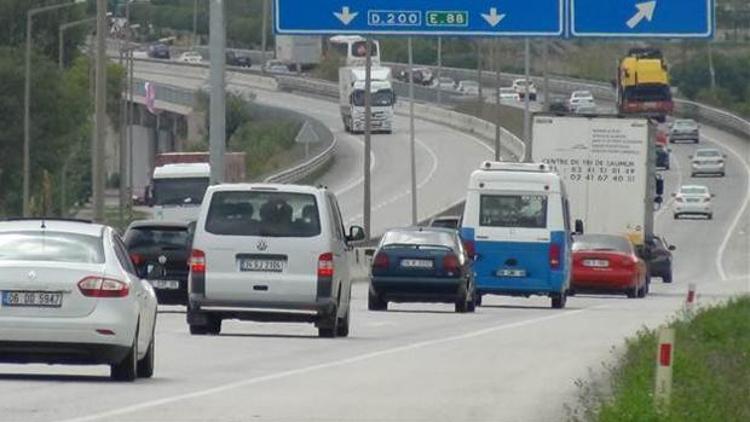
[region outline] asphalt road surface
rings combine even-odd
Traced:
[[[687,157],[695,146],[673,145],[675,167],[665,174],[668,193],[683,183],[704,182],[716,195],[714,220],[673,220],[667,205],[657,218],[657,232],[676,245],[674,284],[665,285],[655,278],[649,298],[634,300],[623,297],[577,296],[570,299],[566,310],[551,310],[547,298],[517,299],[485,296],[485,305],[474,314],[454,314],[450,305],[396,305],[387,313],[366,311],[366,284],[358,284],[354,290],[351,337],[343,339],[320,339],[311,325],[226,322],[220,337],[190,337],[182,307],[163,307],[158,319],[155,378],[128,384],[110,383],[108,367],[37,366],[0,365],[0,421],[385,421],[554,421],[566,418],[566,405],[574,404],[578,392],[575,381],[585,379],[613,357],[612,349],[643,326],[657,326],[680,309],[689,283],[698,284],[699,303],[705,304],[750,290],[748,214],[750,143],[705,126],[703,143],[713,143],[728,152],[727,177],[690,180]],[[424,215],[460,198],[462,186],[478,161],[489,157],[490,152],[473,138],[440,126],[419,122],[418,175]],[[331,126],[341,141],[335,166],[322,178],[343,200],[346,218],[356,223],[361,206],[361,187],[357,174],[361,166],[361,139],[343,134],[335,103],[285,94],[260,93],[259,100],[307,111]],[[375,227],[409,223],[405,123],[399,117],[394,135],[374,138]]]

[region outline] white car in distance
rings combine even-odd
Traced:
[[[677,192],[672,194],[674,198],[673,209],[674,219],[679,219],[684,216],[691,215],[705,216],[710,221],[713,217],[712,199],[715,197],[706,186],[694,185],[683,185]]]
[[[695,154],[690,156],[691,162],[691,176],[694,177],[698,175],[717,175],[724,178],[726,172],[725,167],[726,155],[717,149],[711,148],[703,148],[696,150]]]
[[[183,52],[178,58],[178,61],[183,63],[198,64],[203,63],[203,58],[200,53],[193,51]]]
[[[570,111],[575,112],[580,105],[591,104],[595,104],[595,101],[593,95],[590,91],[585,90],[581,90],[572,92],[570,97],[568,101],[568,107]]]
[[[0,221],[0,332],[0,363],[35,363],[91,365],[109,365],[112,379],[120,381],[132,381],[139,377],[146,378],[153,376],[155,350],[154,341],[157,301],[153,287],[138,277],[120,236],[110,227],[82,222],[51,220]]]
[[[470,80],[464,80],[459,82],[457,89],[457,91],[464,95],[471,96],[475,96],[479,94],[479,85],[476,81]]]
[[[443,91],[456,91],[456,84],[455,80],[449,77],[441,77],[437,79],[436,78],[434,86],[439,89]]]
[[[500,103],[507,103],[518,102],[522,99],[513,87],[500,87],[499,90]]]
[[[514,90],[519,96],[522,99],[524,99],[526,94],[527,88],[527,81],[528,83],[529,101],[536,101],[537,97],[537,89],[533,81],[524,79],[517,79],[513,81],[512,86]]]

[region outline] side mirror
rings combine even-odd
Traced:
[[[585,234],[584,233],[584,224],[582,220],[579,219],[575,221],[575,233],[579,235]]]
[[[663,204],[664,201],[662,196],[657,196],[654,200],[655,203],[660,205]]]
[[[355,242],[365,240],[366,236],[363,228],[359,226],[352,226],[349,231],[349,235],[347,237],[347,241],[351,242]]]
[[[675,251],[676,249],[677,248],[673,245],[670,245],[668,248],[669,251]]]

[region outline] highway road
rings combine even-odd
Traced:
[[[0,418],[4,421],[359,421],[363,422],[386,421],[554,421],[566,418],[566,405],[574,405],[578,391],[575,382],[601,370],[600,362],[612,362],[612,349],[644,325],[654,327],[679,310],[689,283],[698,284],[699,303],[707,304],[750,289],[749,244],[750,142],[705,126],[702,143],[717,145],[728,153],[727,177],[699,179],[716,193],[715,220],[673,220],[668,208],[657,216],[657,231],[677,246],[675,282],[667,286],[654,279],[651,296],[637,301],[623,297],[577,296],[570,299],[566,310],[551,310],[547,298],[520,299],[488,297],[475,314],[454,314],[448,305],[397,305],[387,313],[366,311],[366,284],[355,286],[351,337],[344,339],[320,339],[312,326],[227,322],[220,337],[190,337],[182,307],[164,307],[158,317],[156,378],[131,385],[109,382],[107,367],[61,367],[0,365]],[[425,214],[458,199],[469,171],[490,152],[474,138],[439,126],[418,122],[420,196]],[[348,220],[357,221],[361,206],[361,139],[342,133],[336,104],[322,100],[258,91],[259,101],[303,111],[330,125],[341,141],[335,166],[322,178],[342,199]],[[408,222],[408,196],[403,193],[408,180],[406,123],[399,117],[395,135],[374,137],[375,224],[377,228]],[[666,175],[668,193],[690,180],[688,158],[695,145],[675,145],[673,158],[678,163]],[[181,76],[182,83],[195,83]]]

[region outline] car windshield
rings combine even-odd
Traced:
[[[153,204],[159,206],[192,205],[201,205],[205,192],[209,185],[209,179],[204,177],[198,178],[160,179],[153,180]]]
[[[101,237],[63,232],[45,231],[21,231],[0,233],[0,261],[39,261],[69,263],[99,264],[104,262],[104,251]]]
[[[640,85],[626,88],[624,94],[624,100],[628,101],[645,102],[654,102],[671,101],[672,99],[671,91],[669,86],[661,85]]]
[[[547,228],[547,207],[548,199],[546,195],[538,195],[530,194],[528,195],[482,195],[480,201],[480,225],[487,227]]]
[[[387,232],[383,237],[381,241],[381,248],[398,247],[416,247],[420,246],[433,247],[438,247],[455,249],[457,245],[457,240],[455,235],[444,231],[428,230],[421,230],[416,229],[412,230],[395,230]]]
[[[720,157],[721,155],[720,151],[714,150],[699,150],[695,153],[696,157],[705,157],[709,158],[716,157]]]
[[[172,227],[157,226],[153,227],[138,227],[129,229],[124,238],[124,242],[128,248],[147,248],[157,246],[164,248],[180,249],[187,247],[189,235],[186,227]]]
[[[446,228],[457,229],[459,226],[459,222],[460,222],[458,218],[446,218],[444,219],[436,219],[430,224],[432,228],[433,227]]]
[[[680,189],[680,193],[684,195],[703,195],[708,194],[708,189],[704,187],[699,187],[694,186],[690,187],[683,187]]]
[[[228,191],[215,193],[212,198],[205,226],[206,230],[210,233],[219,235],[238,236],[287,237],[315,237],[321,233],[321,228],[318,205],[315,196],[308,194],[257,190],[259,191]]]
[[[586,98],[592,98],[593,96],[590,92],[586,91],[577,91],[572,94],[572,96],[574,99],[579,98],[579,99]]]
[[[614,251],[626,253],[633,253],[632,245],[628,239],[620,236],[608,235],[582,235],[580,236],[576,236],[572,247],[573,251]]]
[[[678,120],[673,123],[673,128],[686,129],[690,129],[697,128],[697,123],[693,121],[687,120]]]

